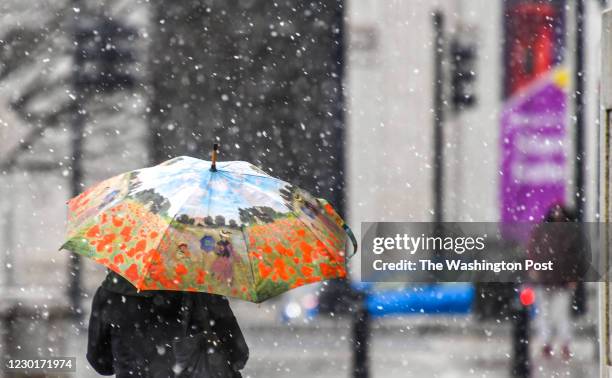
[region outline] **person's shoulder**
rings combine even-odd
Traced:
[[[107,290],[103,285],[100,285],[97,289],[94,295],[92,302],[92,307],[95,308],[100,308],[106,304],[109,300],[112,294],[112,293]]]
[[[194,294],[198,299],[199,300],[204,303],[214,303],[227,304],[229,303],[228,299],[224,296],[219,295],[215,294],[206,293],[202,292],[197,292],[199,293],[194,293]]]
[[[138,291],[135,286],[122,276],[110,270],[101,285],[104,289],[111,293],[118,294],[128,297],[153,297],[156,293],[153,291]]]
[[[230,311],[229,300],[224,296],[206,293],[197,293],[197,302],[212,311],[218,313],[224,313]]]

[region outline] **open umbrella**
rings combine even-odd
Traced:
[[[198,291],[235,297],[254,302],[260,302],[295,287],[327,279],[346,277],[345,256],[347,236],[356,245],[355,238],[330,204],[284,181],[273,177],[251,164],[243,161],[216,162],[216,146],[211,162],[184,156],[172,159],[153,167],[127,172],[98,183],[68,202],[69,208],[67,240],[62,248],[91,258],[126,278],[139,290],[167,290]]]

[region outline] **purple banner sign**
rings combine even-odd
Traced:
[[[567,71],[560,69],[550,72],[513,96],[506,103],[501,114],[501,145],[502,155],[501,178],[501,221],[507,224],[515,222],[540,222],[553,203],[563,203],[565,199],[566,173],[566,110],[567,102],[565,89],[568,79]],[[523,240],[524,235],[515,235],[518,239]]]

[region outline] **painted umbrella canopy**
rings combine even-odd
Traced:
[[[91,258],[123,276],[139,290],[171,290],[207,292],[259,302],[296,287],[326,279],[346,277],[345,261],[346,237],[343,221],[329,204],[286,182],[270,176],[250,163],[240,161],[218,162],[215,171],[210,170],[211,162],[184,156],[175,158],[153,167],[127,172],[98,183],[68,202],[69,208],[67,240],[62,248]]]

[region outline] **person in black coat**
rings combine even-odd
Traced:
[[[118,378],[129,377],[164,378],[169,377],[201,377],[230,378],[241,377],[240,370],[245,366],[249,353],[245,340],[227,300],[221,296],[203,293],[192,293],[169,291],[150,291],[138,292],[126,279],[111,271],[93,298],[88,334],[87,358],[91,365],[100,375],[114,375]]]

